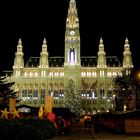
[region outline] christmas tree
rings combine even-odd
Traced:
[[[79,88],[78,88],[79,86],[75,84],[75,82],[71,79],[70,79],[67,84],[65,88],[64,102],[64,106],[67,108],[69,108],[71,112],[75,114],[77,116],[79,116],[80,115],[82,110],[81,105],[81,96],[80,92],[81,93]]]
[[[5,76],[0,76],[0,108],[4,108],[8,106],[9,102],[9,98],[13,98],[17,100],[18,101],[16,96],[17,94],[13,89],[13,87],[15,83],[13,82],[8,82],[7,77]]]

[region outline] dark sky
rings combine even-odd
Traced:
[[[16,3],[10,2],[1,3],[0,18],[0,67],[3,69],[12,69],[17,43],[20,36],[23,42],[24,58],[26,63],[30,56],[40,56],[40,53],[43,39],[45,36],[47,40],[49,56],[64,56],[64,45],[65,23],[66,19],[69,0],[48,0],[36,2],[34,1],[29,3],[24,0],[24,2],[20,1]],[[128,37],[130,43],[134,65],[136,68],[140,68],[140,54],[139,56],[140,48],[140,11],[139,4],[129,1],[123,1],[123,3],[116,0],[106,2],[99,0],[77,0],[77,5],[79,17],[81,38],[81,56],[93,56],[97,55],[98,46],[99,40],[102,35],[105,47],[106,55],[117,55],[121,62],[122,59],[124,46],[125,37]]]

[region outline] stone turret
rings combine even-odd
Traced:
[[[104,39],[100,38],[99,47],[98,55],[97,68],[106,68],[107,67],[106,62],[106,54],[104,50],[104,47],[103,40]]]
[[[21,69],[25,68],[24,67],[24,63],[23,54],[24,56],[23,52],[23,48],[21,39],[19,39],[17,47],[17,52],[15,54],[14,62],[13,71],[13,75],[16,76],[20,76],[21,74]]]
[[[123,68],[133,68],[132,58],[130,48],[129,42],[127,37],[125,40],[124,48],[123,57]]]
[[[47,46],[46,39],[43,40],[42,50],[40,54],[40,60],[39,65],[41,75],[40,73],[40,75],[44,77],[47,76],[48,70],[48,57]]]
[[[42,50],[40,54],[40,58],[39,67],[42,68],[48,68],[48,58],[47,45],[46,40],[44,37],[42,48]]]

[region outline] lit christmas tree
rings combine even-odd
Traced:
[[[67,84],[65,88],[64,104],[65,107],[70,109],[71,112],[78,116],[80,115],[82,111],[81,104],[81,97],[80,93],[81,93],[79,88],[78,87],[72,79],[70,79]]]

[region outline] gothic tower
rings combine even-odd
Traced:
[[[107,67],[106,64],[106,54],[104,50],[104,47],[103,40],[101,37],[99,45],[98,57],[97,68],[106,68]]]
[[[107,84],[106,86],[107,81],[106,77],[107,73],[107,69],[106,58],[106,52],[104,50],[104,45],[103,40],[101,37],[99,43],[99,48],[98,52],[97,56],[98,54],[97,67],[97,73],[98,77],[100,77],[98,80],[97,89],[98,97],[105,98],[107,89]],[[106,105],[107,104],[101,104],[99,101],[98,104],[98,108],[102,108],[100,107],[103,106],[106,108],[107,108]]]
[[[42,48],[42,50],[40,54],[39,66],[39,70],[40,76],[42,83],[46,83],[46,91],[45,95],[48,95],[49,94],[48,89],[48,68],[49,70],[48,61],[48,56],[47,45],[46,40],[44,37]]]
[[[21,39],[19,39],[17,47],[17,53],[16,51],[14,60],[13,73],[14,78],[15,77],[23,75],[22,74],[22,73],[24,66],[24,62],[23,55],[24,55],[22,51],[23,51],[22,48],[23,48]]]
[[[65,80],[73,79],[75,82],[79,82],[80,78],[80,68],[81,64],[80,57],[80,41],[79,26],[79,22],[77,12],[76,4],[75,0],[70,0],[69,6],[68,13],[66,21],[66,25],[65,38],[65,60],[64,64],[65,74]]]
[[[129,43],[128,38],[126,38],[124,47],[123,58],[123,68],[128,69],[134,68],[133,67],[132,58],[131,54],[130,47]]]
[[[104,50],[104,47],[103,40],[101,37],[99,44],[98,58],[97,63],[98,74],[100,77],[104,77],[106,74],[107,69],[106,60],[106,54]]]
[[[42,49],[42,53],[41,51],[40,56],[39,67],[41,71],[41,76],[46,76],[46,71],[48,67],[48,55],[47,48],[46,39],[44,39],[43,42]]]

